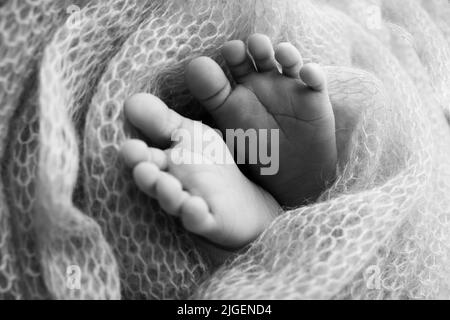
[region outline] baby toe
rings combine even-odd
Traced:
[[[213,232],[216,226],[215,219],[211,214],[208,206],[204,199],[197,197],[192,196],[186,199],[181,208],[181,219],[184,226],[187,230],[196,234],[207,237],[209,235]]]
[[[277,70],[277,65],[276,63],[274,50],[270,39],[265,35],[259,34],[255,34],[250,36],[248,40],[248,48],[251,55],[259,72],[268,72],[272,71]]]
[[[165,172],[161,172],[156,182],[155,191],[156,189],[156,197],[162,209],[163,209],[169,214],[174,216],[178,216],[180,212],[181,207],[183,203],[189,195],[184,191],[181,182],[173,176]]]
[[[168,168],[168,157],[166,152],[160,149],[154,148],[149,148],[148,151],[149,157],[148,155],[149,160],[148,161],[152,162],[154,164],[161,170],[167,170]]]
[[[163,147],[169,146],[172,132],[180,127],[183,119],[179,114],[168,108],[168,106],[156,96],[150,94],[140,93],[128,98],[125,103],[125,114],[128,120],[156,145]]]
[[[251,72],[255,71],[252,63],[247,54],[246,46],[244,42],[239,40],[233,40],[235,41],[230,41],[225,44],[222,49],[222,54],[233,77],[237,83],[241,83],[243,78],[250,74]]]
[[[276,59],[280,64],[282,68],[283,74],[288,77],[299,79],[300,77],[300,71],[302,67],[303,61],[302,63],[302,58],[299,51],[290,43],[282,43],[277,46],[275,51],[275,55]]]
[[[321,67],[317,64],[313,63],[310,63],[303,66],[300,71],[300,77],[303,82],[312,89],[316,91],[321,91],[326,90],[327,83],[326,82],[326,77],[325,73]]]
[[[232,92],[231,85],[223,71],[215,61],[207,57],[200,57],[190,62],[186,69],[186,82],[191,92],[206,108],[209,112],[213,112],[222,106]]]
[[[149,151],[148,147],[146,143],[140,140],[129,140],[123,144],[120,150],[120,154],[125,163],[129,168],[133,168],[139,164],[139,163],[147,161],[149,158]]]
[[[142,162],[135,167],[133,171],[133,177],[136,184],[141,191],[148,195],[152,197],[156,197],[155,187],[161,173],[162,173],[156,165],[152,163],[148,162]]]

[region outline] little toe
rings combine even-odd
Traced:
[[[288,77],[296,79],[300,79],[300,74],[299,74],[303,64],[301,55],[297,48],[290,43],[282,43],[277,46],[275,53],[275,57],[282,67],[283,74]]]
[[[156,197],[162,209],[166,211],[169,214],[175,216],[179,216],[182,205],[189,196],[187,192],[183,191],[183,188],[181,182],[171,174],[165,172],[161,172],[156,182],[155,190],[156,192]]]
[[[248,56],[246,46],[244,42],[239,40],[233,40],[235,41],[230,41],[225,44],[222,49],[222,54],[233,77],[237,83],[241,83],[243,78],[255,71],[252,63]]]
[[[277,66],[275,58],[275,53],[270,39],[265,35],[259,34],[255,34],[250,36],[248,40],[248,48],[251,55],[259,72],[268,72],[272,71],[277,70]]]
[[[190,62],[186,69],[186,82],[192,94],[204,105],[208,112],[213,113],[222,106],[223,106],[230,95],[232,91],[231,85],[223,71],[215,61],[207,57],[200,57]]]
[[[136,184],[141,191],[153,198],[156,196],[156,184],[159,178],[162,173],[156,165],[152,163],[148,162],[142,162],[135,167],[133,171],[133,177]]]
[[[187,230],[191,232],[201,236],[208,237],[215,231],[216,227],[216,222],[210,211],[208,206],[204,199],[197,197],[191,196],[184,202],[181,208],[181,219],[184,226]]]
[[[300,71],[300,77],[303,82],[312,89],[316,91],[322,91],[326,90],[327,85],[325,72],[323,70],[318,64],[310,63],[303,66]]]
[[[129,98],[125,103],[125,114],[129,121],[135,126],[155,144],[162,147],[168,147],[171,143],[172,133],[183,125],[183,117],[167,107],[165,103],[155,96],[150,94],[139,93]]]

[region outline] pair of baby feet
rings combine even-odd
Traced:
[[[247,45],[241,41],[232,41],[225,44],[222,50],[222,54],[236,83],[234,89],[222,69],[211,59],[204,57],[193,60],[186,68],[186,82],[191,92],[213,117],[221,132],[231,129],[279,130],[278,146],[268,146],[272,150],[279,150],[279,171],[274,175],[261,175],[264,164],[246,164],[252,180],[246,177],[237,166],[221,135],[205,125],[183,117],[169,108],[157,97],[147,94],[138,94],[125,101],[125,113],[130,122],[149,138],[155,148],[148,147],[143,141],[131,140],[124,144],[121,153],[127,165],[133,169],[134,180],[140,189],[158,202],[167,213],[179,217],[187,230],[223,247],[234,249],[242,247],[256,239],[282,211],[282,207],[297,207],[320,195],[327,183],[334,178],[337,160],[337,153],[334,116],[327,90],[326,78],[322,69],[316,64],[303,64],[301,56],[297,49],[289,43],[281,43],[274,49],[269,38],[258,33],[249,37]],[[202,151],[212,148],[225,150],[221,158]],[[174,137],[183,133],[191,134],[191,139],[174,142]],[[246,151],[245,146],[237,149],[237,153]],[[198,134],[199,129],[210,134]]]

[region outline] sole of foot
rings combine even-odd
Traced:
[[[141,140],[129,140],[121,147],[121,154],[127,166],[133,170],[133,177],[139,189],[152,198],[158,201],[164,211],[180,219],[187,230],[223,247],[233,249],[241,248],[257,238],[281,211],[278,204],[270,194],[245,177],[238,168],[220,135],[215,131],[202,124],[183,117],[169,108],[157,97],[147,94],[139,94],[129,98],[125,104],[125,113],[130,122],[136,127],[157,147],[151,148]],[[206,150],[223,150],[222,158]],[[177,137],[189,135],[189,139],[183,140],[177,139]],[[200,128],[202,133],[198,135],[196,129]],[[202,146],[199,152],[198,145]]]
[[[210,58],[202,57],[193,60],[186,69],[186,82],[190,90],[212,116],[220,129],[225,134],[228,129],[259,130],[277,130],[280,139],[274,145],[268,138],[268,149],[279,154],[279,170],[273,175],[260,174],[266,165],[260,162],[256,164],[248,162],[250,152],[248,145],[238,145],[236,151],[240,158],[246,159],[251,178],[271,193],[281,205],[288,207],[295,207],[314,200],[324,191],[326,184],[333,180],[336,172],[337,156],[335,120],[328,94],[325,74],[318,64],[303,64],[299,51],[291,43],[281,43],[275,49],[267,35],[255,34],[249,38],[247,44],[239,40],[227,42],[223,47],[222,54],[236,83],[234,88],[218,64]]]

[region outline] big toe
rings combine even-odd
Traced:
[[[213,113],[224,104],[232,91],[230,83],[223,71],[217,63],[208,57],[202,57],[192,60],[187,67],[185,76],[187,85],[193,95],[204,105],[208,112]]]
[[[250,94],[248,89],[238,85],[233,91],[227,78],[219,65],[209,58],[203,57],[193,60],[189,65],[186,72],[186,78],[187,84],[191,92],[214,118],[219,128],[223,131],[235,128],[242,119],[252,116],[260,109],[256,110],[253,102],[255,97]]]
[[[184,118],[180,115],[167,107],[165,103],[155,96],[148,94],[139,93],[129,98],[125,103],[125,114],[129,121],[143,133],[153,143],[161,147],[166,147],[171,146],[173,133],[178,129],[184,125]]]

